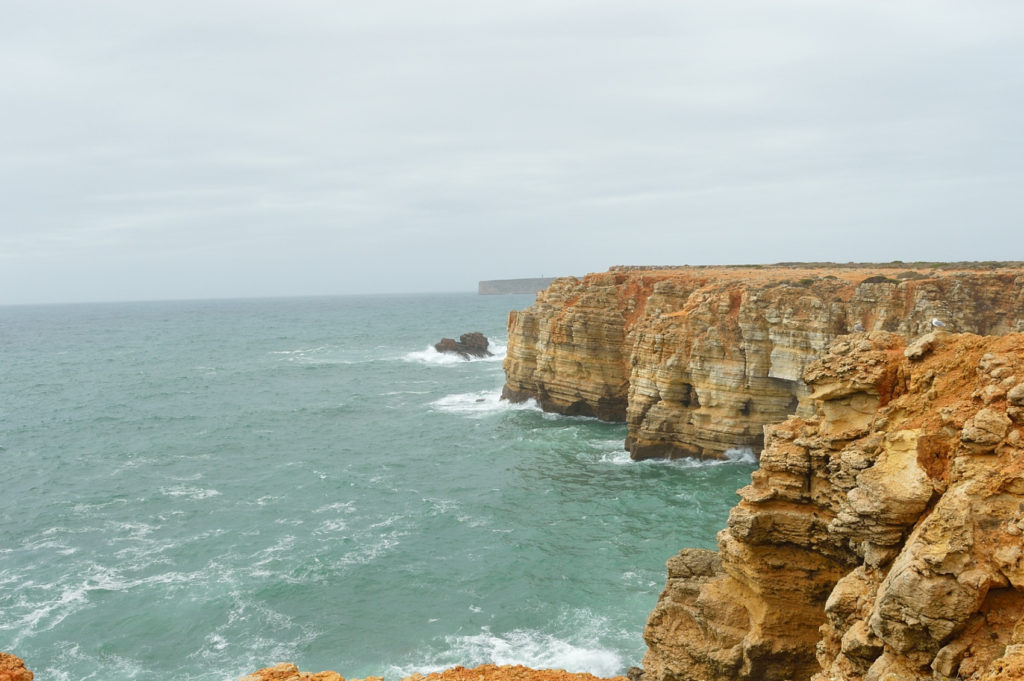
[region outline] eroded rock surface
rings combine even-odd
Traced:
[[[634,458],[693,456],[720,458],[729,447],[746,446],[761,449],[764,426],[795,414],[810,415],[812,401],[801,374],[838,337],[860,325],[868,331],[890,331],[911,339],[933,331],[931,318],[943,319],[949,331],[995,335],[1024,330],[1024,271],[1018,268],[910,273],[893,268],[809,268],[761,267],[649,269],[616,268],[609,272],[556,280],[528,309],[510,313],[504,397],[515,402],[535,398],[545,410],[628,422],[627,447]],[[931,346],[926,343],[916,350],[923,357]],[[930,333],[928,344],[946,333]]]
[[[919,681],[930,680],[991,681],[1023,678],[1024,666],[1024,418],[1024,334],[985,338],[968,334],[939,334],[925,353],[908,353],[902,336],[875,331],[839,338],[825,355],[804,370],[812,411],[766,428],[766,441],[760,464],[718,539],[718,553],[686,551],[668,562],[668,583],[645,629],[644,681]]]
[[[23,660],[10,653],[0,652],[0,681],[33,681],[34,674],[26,668]]]

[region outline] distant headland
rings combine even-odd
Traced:
[[[536,293],[547,288],[556,278],[550,277],[540,277],[538,278],[506,279],[479,281],[478,286],[478,294],[483,295],[528,294]]]

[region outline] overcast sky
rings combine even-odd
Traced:
[[[585,274],[619,264],[701,264],[823,260],[847,261],[1024,259],[1024,3],[968,0],[599,1],[259,0],[0,1],[0,304],[417,291],[474,291],[479,279]]]

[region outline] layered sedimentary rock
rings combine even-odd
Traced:
[[[1024,270],[1017,266],[982,269],[929,269],[919,272],[883,267],[812,267],[767,266],[669,269],[615,268],[609,272],[556,280],[528,309],[509,313],[505,398],[516,402],[535,398],[545,410],[628,422],[627,447],[634,458],[691,456],[719,458],[732,447],[762,447],[764,426],[795,414],[809,414],[808,390],[801,377],[804,370],[837,337],[857,330],[894,332],[911,339],[931,329],[932,318],[939,318],[953,331],[992,335],[1024,330]]]
[[[901,335],[877,332],[842,337],[803,373],[811,412],[768,427],[760,465],[718,538],[719,551],[685,550],[668,562],[668,583],[647,623],[644,681],[920,681],[935,679],[998,681],[1023,678],[1024,666],[1024,334],[985,338],[967,334],[928,334],[907,348]]]

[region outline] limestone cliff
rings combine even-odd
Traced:
[[[668,562],[668,583],[649,619],[645,632],[644,681],[910,681],[953,678],[963,681],[1008,681],[1024,675],[1024,334],[985,338],[969,334],[929,334],[907,347],[900,335],[878,332],[841,337],[803,372],[811,412],[768,427],[761,464],[718,537],[719,551],[685,550]]]
[[[505,397],[515,402],[535,398],[545,410],[628,422],[627,447],[635,459],[678,456],[721,457],[729,447],[762,447],[764,426],[795,414],[810,414],[809,394],[801,373],[837,337],[863,327],[868,332],[885,330],[913,338],[931,329],[932,318],[942,319],[952,331],[999,335],[1024,329],[1024,268],[1017,265],[951,269],[868,266],[797,267],[783,266],[655,269],[614,268],[609,272],[556,280],[528,309],[509,313]]]

